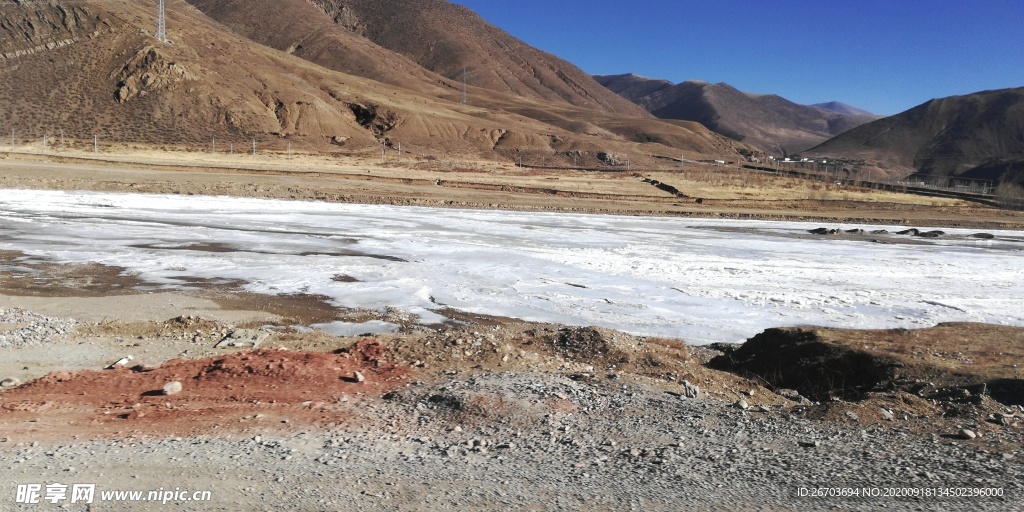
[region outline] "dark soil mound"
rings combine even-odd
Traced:
[[[814,330],[795,329],[769,329],[750,339],[737,350],[717,357],[708,363],[712,368],[730,371],[764,383],[768,387],[776,389],[796,389],[802,395],[815,400],[824,401],[834,397],[854,399],[892,379],[894,370],[904,365],[893,360],[849,349],[822,341]]]

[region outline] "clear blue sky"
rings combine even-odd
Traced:
[[[726,83],[748,92],[777,94],[797,103],[808,104],[836,100],[883,115],[892,115],[934,98],[994,89],[1024,86],[1024,0],[695,0],[452,0],[477,12],[481,17],[527,43],[566,59],[591,74],[631,73],[678,82],[691,79]]]

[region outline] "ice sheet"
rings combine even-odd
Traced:
[[[322,294],[339,307],[366,308],[394,307],[419,316],[424,323],[440,323],[444,307],[485,314],[580,325],[598,325],[644,335],[678,337],[694,343],[743,340],[768,327],[808,324],[863,328],[922,327],[945,321],[972,321],[1024,325],[1024,231],[992,231],[995,241],[957,237],[974,231],[941,228],[953,236],[923,245],[881,244],[824,237],[794,237],[822,224],[458,210],[217,197],[13,190],[0,190],[0,248],[61,262],[94,262],[122,267],[157,285],[183,288],[191,277],[238,280],[252,292]],[[835,227],[898,230],[904,227],[841,225]]]
[[[375,320],[365,322],[359,323],[353,323],[338,321],[326,323],[313,324],[310,327],[321,330],[334,336],[355,336],[363,334],[392,333],[397,332],[400,327],[396,324]]]

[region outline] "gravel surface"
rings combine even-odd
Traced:
[[[411,510],[1024,510],[1023,408],[1007,408],[1009,421],[999,425],[980,418],[947,419],[909,413],[871,422],[863,409],[826,420],[800,417],[809,406],[701,366],[715,352],[601,330],[527,325],[463,328],[390,337],[388,355],[403,360],[421,359],[407,379],[387,388],[355,382],[355,391],[321,396],[298,385],[309,365],[284,374],[284,365],[264,368],[291,391],[311,394],[298,408],[262,407],[257,399],[249,409],[212,409],[179,438],[157,409],[184,411],[200,407],[195,380],[184,380],[184,390],[172,396],[113,403],[110,411],[136,410],[107,430],[96,430],[92,408],[55,427],[55,411],[75,412],[74,400],[18,401],[19,382],[0,394],[0,418],[12,427],[0,432],[0,463],[5,478],[0,491],[0,510],[134,511],[139,510],[294,510],[298,511]],[[8,363],[34,359],[38,350],[75,355],[61,367],[93,367],[117,351],[150,347],[166,359],[180,353],[197,332],[223,333],[219,324],[188,316],[153,324],[98,325],[73,331],[75,320],[52,318],[14,308],[0,311]],[[93,504],[45,501],[45,489],[50,484],[96,484]],[[41,504],[16,504],[18,486],[41,485]],[[276,337],[274,343],[342,342],[319,335],[298,334]],[[383,363],[356,350],[355,360],[376,372]],[[66,385],[84,377],[57,372],[49,380]],[[350,369],[333,358],[326,369],[352,378]],[[247,374],[230,374],[239,388],[255,385]],[[253,357],[253,371],[261,370],[259,352],[239,351],[238,356]],[[142,491],[137,499],[103,494],[112,491]],[[125,370],[88,376],[131,377]],[[957,431],[960,426],[980,435],[970,440]],[[190,500],[196,492],[210,491],[207,501]],[[625,352],[633,355],[631,363],[614,364]],[[80,390],[90,398],[101,393],[98,387]],[[150,501],[150,490],[168,502]],[[156,375],[155,366],[136,375]]]
[[[52,318],[18,308],[8,308],[0,310],[0,348],[15,348],[45,345],[71,332],[77,323],[73,318]]]
[[[454,378],[434,385],[416,383],[382,397],[352,397],[353,423],[329,429],[301,428],[283,432],[270,425],[232,434],[164,439],[134,437],[49,445],[14,439],[0,443],[10,483],[97,483],[100,490],[184,489],[213,491],[210,502],[174,502],[175,510],[509,510],[675,510],[708,509],[765,510],[789,509],[1018,510],[1024,486],[1023,452],[989,452],[966,440],[916,436],[893,427],[841,428],[818,421],[799,419],[780,411],[745,411],[719,400],[678,398],[637,384],[603,380],[584,382],[546,373],[510,372]],[[800,487],[865,489],[1000,488],[1004,497],[851,498],[798,496]],[[70,510],[139,510],[141,504],[110,501]]]

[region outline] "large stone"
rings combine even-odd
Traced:
[[[699,398],[700,392],[700,388],[696,385],[689,382],[690,381],[683,380],[681,383],[684,389],[684,393],[687,398]]]
[[[163,387],[163,393],[166,395],[174,395],[180,393],[183,389],[181,382],[177,381],[167,382]]]
[[[6,388],[10,388],[18,386],[20,384],[20,380],[16,378],[7,378],[0,381],[0,387]]]

